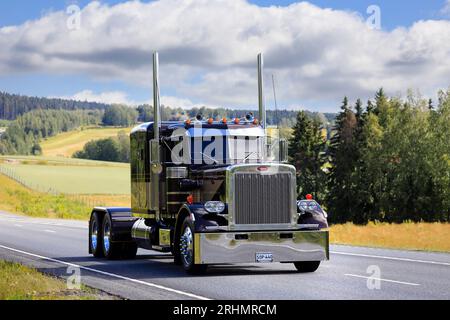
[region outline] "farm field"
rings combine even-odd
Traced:
[[[63,133],[57,135],[44,140],[40,143],[43,156],[50,157],[66,157],[70,158],[77,151],[82,150],[86,143],[92,140],[97,140],[112,137],[116,137],[120,131],[125,131],[128,135],[132,128],[98,127],[91,127]]]
[[[36,217],[66,219],[87,220],[91,211],[93,206],[115,206],[130,207],[130,195],[73,195],[53,195],[48,193],[38,192],[30,189],[0,173],[0,210],[18,214]]]
[[[125,195],[130,195],[130,173],[129,164],[114,163],[74,159],[63,159],[43,157],[23,157],[4,156],[0,158],[0,171],[13,178],[21,182],[31,189],[43,192],[48,192],[70,194],[80,194]]]

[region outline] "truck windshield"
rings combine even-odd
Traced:
[[[211,137],[193,137],[190,144],[192,164],[227,164],[250,163],[257,163],[262,162],[264,158],[263,154],[264,150],[264,138],[260,136],[213,136]]]

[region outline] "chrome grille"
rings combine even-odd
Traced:
[[[291,223],[291,212],[292,208],[291,189],[291,173],[279,173],[266,175],[257,173],[235,173],[235,190],[234,212],[235,210],[234,223],[238,225],[265,224],[282,224]]]

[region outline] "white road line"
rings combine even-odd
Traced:
[[[55,233],[57,232],[53,230],[49,230],[48,229],[44,230],[44,232],[51,233]]]
[[[0,248],[22,254],[37,258],[54,262],[92,272],[116,278],[151,287],[167,291],[192,298],[202,300],[212,300],[205,297],[182,291],[156,284],[135,279],[103,271],[83,266],[67,262],[60,260],[39,255],[8,247],[1,245],[0,244]]]
[[[49,225],[54,226],[67,228],[78,229],[82,229],[84,230],[88,228],[88,226],[81,226],[71,225],[53,222],[43,222],[28,220],[5,219],[1,219],[0,217],[0,221],[13,222],[20,222],[28,224],[40,225],[44,225],[49,226]]]
[[[23,227],[23,225],[18,224],[14,224],[14,226],[19,227]]]
[[[407,285],[414,286],[420,286],[420,284],[393,280],[378,278],[369,276],[365,276],[352,274],[345,274],[345,276],[355,277],[359,278],[370,279],[381,281],[394,283]]]
[[[447,266],[450,266],[450,263],[445,262],[441,262],[426,260],[421,260],[405,258],[386,256],[372,255],[364,254],[350,253],[344,252],[330,251],[330,253],[340,255],[355,256],[360,257],[364,257],[382,259],[399,261],[412,262],[430,264]]]

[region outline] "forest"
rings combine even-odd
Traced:
[[[301,197],[310,192],[326,207],[331,222],[336,223],[352,222],[362,224],[372,221],[399,222],[407,221],[450,222],[450,90],[439,92],[438,103],[418,97],[411,93],[404,99],[387,97],[383,89],[379,89],[373,100],[369,100],[365,107],[360,99],[354,105],[350,105],[348,99],[344,98],[330,140],[324,139],[320,129],[322,125],[302,112],[298,113],[289,149],[290,161],[297,168],[298,192]]]
[[[19,116],[36,109],[72,110],[105,110],[109,105],[95,102],[79,101],[62,99],[52,98],[31,97],[22,95],[12,94],[0,91],[0,119],[9,120],[16,120]]]

